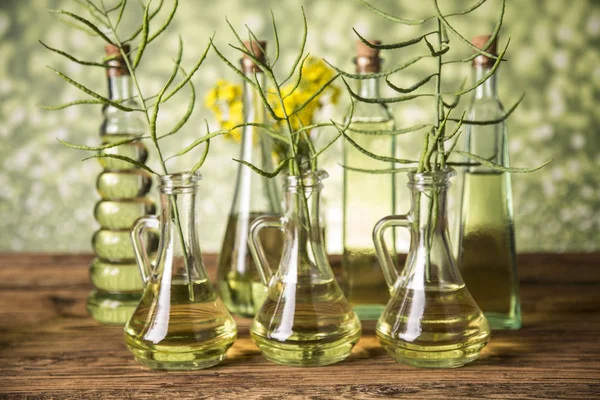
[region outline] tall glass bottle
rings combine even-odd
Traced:
[[[339,362],[348,356],[361,335],[361,324],[344,295],[334,276],[326,254],[320,218],[320,205],[322,181],[328,174],[324,171],[307,172],[301,176],[287,176],[284,186],[284,217],[262,217],[255,220],[250,229],[250,247],[264,285],[268,287],[268,295],[254,319],[251,329],[251,336],[265,358],[276,363],[294,366],[321,366]],[[276,272],[272,274],[271,267],[261,247],[260,232],[278,230],[262,228],[280,228],[285,237],[282,257]]]
[[[238,335],[235,322],[214,290],[204,268],[197,236],[197,218],[196,197],[199,174],[185,173],[162,176],[158,180],[162,208],[160,217],[149,216],[138,219],[131,233],[131,237],[145,287],[142,299],[124,329],[126,345],[139,363],[154,369],[181,370],[203,369],[220,363]],[[155,262],[150,262],[142,240],[146,229],[160,230],[160,243]]]
[[[475,299],[484,312],[493,329],[518,329],[521,325],[521,316],[518,289],[519,282],[516,258],[511,182],[511,175],[481,165],[465,168],[462,191],[461,224],[458,247],[459,259],[464,279]],[[507,167],[510,166],[507,129],[504,122],[492,125],[467,125],[465,147],[467,151]],[[476,89],[468,113],[468,120],[486,120],[500,118],[505,112],[497,94],[497,79],[495,74]],[[483,55],[473,59],[474,80],[478,80],[486,75],[495,61]],[[472,43],[481,48],[489,40],[490,36],[476,36]],[[495,44],[487,51],[495,54],[497,48]]]
[[[143,286],[139,276],[134,254],[129,237],[130,228],[138,218],[155,212],[155,204],[146,196],[151,187],[151,178],[149,173],[121,160],[102,158],[100,162],[104,171],[97,177],[97,190],[101,198],[96,205],[94,215],[101,228],[92,237],[93,250],[96,256],[90,266],[90,277],[95,289],[88,298],[87,309],[93,318],[100,322],[115,324],[125,324],[139,301]],[[145,127],[135,113],[125,112],[111,106],[105,106],[103,110],[104,119],[100,131],[102,143],[107,144],[142,136]],[[109,98],[114,101],[122,101],[124,105],[134,106],[131,79],[118,47],[108,44],[105,48],[109,66],[107,70]],[[103,153],[126,156],[142,163],[146,161],[148,155],[147,150],[143,143],[137,141],[104,150]],[[149,235],[148,248],[150,252],[155,251],[156,243],[153,236]],[[129,53],[129,47],[124,45],[124,52]]]
[[[376,320],[384,309],[389,298],[389,294],[373,247],[372,230],[377,221],[387,215],[395,215],[395,178],[393,174],[376,175],[357,172],[344,169],[343,182],[343,259],[342,264],[344,289],[346,296],[361,320]],[[395,153],[395,137],[390,135],[375,135],[369,132],[377,131],[392,130],[395,124],[392,114],[384,104],[376,104],[356,102],[348,133],[350,138],[364,148],[376,154],[393,157]],[[393,168],[392,164],[376,160],[363,154],[345,140],[343,146],[343,157],[344,165],[367,169],[380,169]],[[379,50],[371,48],[359,41],[357,42],[356,73],[361,74],[376,73],[380,71]],[[375,78],[358,80],[358,95],[369,98],[379,97],[379,80]],[[395,252],[393,233],[387,238],[389,250]],[[380,45],[380,40],[371,42]]]
[[[260,307],[265,294],[248,247],[248,237],[249,225],[260,215],[281,215],[281,207],[276,180],[268,179],[255,173],[248,167],[240,164],[238,168],[234,197],[218,262],[218,290],[228,309],[233,313],[244,316],[253,316],[256,308]],[[272,155],[273,145],[269,137],[256,126],[245,126],[242,133],[240,159],[259,166],[268,172],[273,169]],[[244,123],[265,123],[265,110],[258,91],[245,81],[243,85],[243,107]],[[266,230],[260,235],[270,265],[277,265],[281,254],[282,238],[280,233],[272,230]],[[255,75],[264,88],[264,74],[249,57],[245,56],[241,60],[243,72],[253,81]],[[258,43],[253,41],[251,47],[249,42],[245,42],[246,48],[251,49],[257,58],[265,58],[266,41]]]

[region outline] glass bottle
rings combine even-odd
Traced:
[[[518,290],[519,282],[516,257],[511,181],[511,174],[497,171],[481,165],[467,167],[464,174],[462,190],[461,222],[458,247],[459,261],[464,279],[475,299],[483,310],[493,329],[517,329],[521,327],[521,316]],[[507,129],[505,122],[492,125],[468,125],[466,130],[465,147],[467,151],[507,167],[510,166]],[[476,90],[468,112],[468,120],[483,120],[496,119],[504,115],[504,109],[497,95],[496,73],[479,86]],[[479,56],[473,61],[475,81],[486,75],[495,61],[485,56]],[[475,46],[482,47],[489,40],[490,36],[478,36],[473,39]],[[495,43],[488,51],[496,53]]]
[[[125,324],[139,301],[143,286],[139,276],[134,254],[129,237],[131,226],[139,217],[155,213],[155,203],[146,196],[151,187],[151,178],[149,173],[121,160],[103,158],[99,161],[104,170],[97,178],[97,190],[101,198],[96,204],[94,215],[100,226],[92,238],[92,246],[96,256],[90,266],[90,277],[95,289],[88,298],[87,308],[92,317],[101,323]],[[107,144],[142,136],[144,129],[143,123],[135,113],[125,112],[111,106],[105,106],[103,110],[104,119],[100,131],[102,143]],[[114,101],[123,101],[124,105],[134,107],[131,78],[117,46],[107,45],[105,49],[110,67],[106,69],[108,80],[109,98]],[[101,151],[102,153],[126,156],[143,164],[147,159],[148,154],[144,143],[136,141]],[[151,253],[156,247],[156,243],[150,236],[148,246]],[[124,45],[124,52],[129,53],[129,47]]]
[[[124,328],[126,344],[138,362],[150,368],[172,370],[189,370],[206,368],[220,363],[237,336],[236,324],[212,286],[205,272],[197,236],[197,220],[196,200],[197,184],[201,175],[189,173],[159,176],[159,187],[162,210],[160,217],[150,216],[139,218],[130,234],[145,288],[142,299]],[[146,230],[160,230],[160,241],[156,261],[151,263],[144,247],[143,237]]]
[[[344,292],[355,311],[361,320],[376,320],[384,309],[390,296],[374,250],[371,233],[376,222],[385,216],[395,214],[395,178],[393,174],[373,175],[344,169],[343,176],[343,249],[342,268]],[[390,135],[375,135],[368,132],[394,129],[395,122],[391,113],[384,104],[376,104],[356,102],[347,135],[362,147],[376,154],[393,157],[395,153],[395,137]],[[343,165],[367,169],[392,169],[393,164],[376,160],[362,153],[345,140],[343,146]],[[356,70],[358,74],[380,73],[379,50],[371,48],[358,40],[357,45]],[[358,95],[368,98],[379,98],[379,80],[375,78],[358,80]],[[394,232],[387,238],[388,248],[395,254]],[[381,41],[371,41],[380,45]]]
[[[244,316],[253,316],[264,299],[264,290],[248,248],[248,228],[255,218],[262,215],[281,215],[281,208],[278,191],[275,181],[256,174],[249,168],[241,164],[238,168],[234,197],[218,262],[218,275],[217,280],[219,293],[227,307],[233,313]],[[273,145],[271,140],[258,126],[244,126],[242,131],[240,159],[259,166],[264,170],[273,171]],[[261,99],[256,89],[244,81],[243,85],[243,107],[244,123],[265,123],[265,110]],[[261,238],[270,265],[276,265],[281,255],[282,238],[279,232],[270,230],[262,233]],[[255,75],[264,88],[264,74],[249,57],[245,56],[241,60],[243,72],[253,81]],[[253,42],[251,47],[249,42],[245,42],[246,48],[252,48],[255,55],[263,59],[266,42]]]
[[[267,289],[267,298],[255,317],[250,331],[253,341],[257,344],[265,358],[276,363],[293,366],[321,366],[336,363],[346,358],[361,336],[361,324],[345,297],[334,276],[327,258],[323,242],[323,234],[320,224],[319,211],[322,180],[328,176],[323,170],[298,176],[287,176],[284,186],[284,214],[282,218],[270,216],[256,218],[250,229],[250,247],[262,280]],[[259,236],[263,228],[278,228],[284,232],[284,244],[283,253],[277,270],[273,275],[263,250]]]
[[[447,222],[447,190],[450,185],[449,179],[454,173],[452,169],[426,173],[409,173],[409,185],[412,195],[412,206],[408,215],[389,216],[381,220],[374,229],[373,236],[379,260],[392,295],[376,326],[376,334],[381,344],[392,358],[399,362],[419,367],[438,368],[458,367],[475,360],[490,338],[490,332],[488,322],[466,287],[451,251]],[[394,226],[404,227],[410,230],[411,236],[410,249],[405,266],[400,275],[395,269],[383,238],[384,230]]]

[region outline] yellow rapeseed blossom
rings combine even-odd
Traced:
[[[291,113],[306,102],[317,91],[334,76],[334,72],[320,58],[308,57],[302,69],[302,80],[296,89],[291,94],[296,82],[289,83],[282,87],[282,95],[287,96],[284,100],[284,104],[287,114]],[[223,129],[229,129],[243,122],[242,99],[242,86],[220,79],[216,84],[207,94],[205,98],[205,104],[214,114]],[[318,110],[327,102],[336,104],[341,90],[332,84],[316,97],[292,118],[292,128],[296,130],[303,126],[315,123],[314,119]],[[282,107],[275,94],[270,91],[268,95],[268,99],[273,109],[278,116],[283,116]],[[241,129],[237,129],[226,137],[239,142],[241,138]],[[277,127],[283,130],[283,125]]]

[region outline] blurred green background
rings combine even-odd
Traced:
[[[591,251],[600,249],[600,112],[596,109],[600,94],[600,2],[592,0],[509,0],[500,44],[512,37],[508,56],[499,73],[500,95],[505,105],[511,104],[524,92],[528,92],[524,102],[508,121],[513,165],[534,166],[552,157],[555,161],[541,172],[513,177],[518,251]],[[105,93],[104,70],[78,66],[42,48],[38,39],[85,59],[101,60],[104,43],[72,28],[45,10],[50,7],[84,12],[74,0],[0,0],[0,222],[0,251],[90,252],[89,240],[95,228],[92,212],[96,199],[95,178],[100,169],[95,161],[80,162],[86,154],[60,146],[56,138],[92,145],[99,142],[100,106],[73,107],[59,112],[42,111],[36,104],[56,104],[83,97],[77,90],[69,86],[44,66],[51,65],[96,90]],[[225,45],[233,38],[225,23],[225,14],[240,31],[246,23],[261,37],[273,40],[268,7],[272,8],[279,22],[284,67],[292,64],[301,35],[300,5],[304,4],[309,21],[308,51],[351,71],[355,38],[351,27],[372,38],[394,43],[409,38],[430,27],[405,27],[380,19],[355,0],[234,0],[202,1],[180,0],[180,10],[164,37],[151,45],[140,71],[146,92],[157,92],[170,71],[170,60],[175,56],[177,35],[181,34],[186,45],[184,63],[190,67],[206,46],[209,36],[216,30],[216,42],[232,59],[238,56]],[[211,252],[219,249],[232,195],[236,164],[230,159],[238,154],[237,144],[224,140],[214,140],[206,166],[200,194],[202,217],[201,245]],[[203,96],[218,78],[239,80],[211,53],[194,80],[199,91],[197,112],[177,138],[168,144],[167,152],[175,151],[204,133],[204,117],[216,128],[212,115],[203,106]],[[324,163],[332,176],[326,184],[329,251],[340,252],[341,182],[339,145],[327,153]],[[499,9],[499,1],[493,0],[463,20],[452,19],[466,37],[491,32]],[[405,0],[372,0],[372,4],[406,18],[432,15],[430,3]],[[431,119],[433,107],[427,103],[404,103],[392,108],[400,126],[407,126]],[[187,93],[166,106],[159,123],[165,129],[173,125],[186,108]],[[428,74],[432,65],[425,62],[393,78],[398,85],[407,85]],[[385,55],[384,68],[427,51],[424,44]],[[448,70],[448,86],[457,87],[469,73],[469,65],[456,65]],[[138,3],[134,0],[123,26],[131,31],[140,19]],[[404,154],[418,151],[422,138],[417,134],[400,142]],[[475,2],[440,0],[445,11]],[[455,39],[453,55],[466,55],[470,52]],[[346,107],[341,103],[332,113],[340,115]],[[192,165],[188,158],[178,168]]]

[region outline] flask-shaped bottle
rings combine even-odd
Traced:
[[[267,288],[267,297],[254,319],[251,329],[251,336],[265,358],[276,363],[294,366],[320,366],[336,363],[346,358],[361,336],[360,322],[342,292],[333,274],[325,252],[319,216],[320,196],[322,181],[327,175],[324,171],[306,172],[303,176],[287,176],[284,186],[284,217],[261,217],[256,219],[250,229],[250,247],[264,284]],[[276,272],[272,273],[262,249],[259,233],[264,228],[280,228],[284,235],[284,244],[282,257]]]
[[[459,240],[457,244],[459,263],[463,277],[473,296],[484,312],[493,329],[517,329],[521,327],[521,315],[518,289],[519,281],[517,268],[512,199],[511,173],[497,171],[482,165],[464,167],[461,191],[462,199]],[[467,125],[465,141],[465,147],[467,151],[506,167],[510,166],[506,124],[502,122],[494,125]],[[500,118],[504,113],[504,109],[497,95],[497,72],[476,89],[468,111],[468,120],[491,120]],[[473,60],[473,71],[476,82],[488,74],[494,60],[484,56],[479,56]],[[481,47],[489,40],[490,36],[477,36],[472,41],[476,46]],[[496,53],[496,47],[494,43],[488,52]]]
[[[389,293],[374,250],[371,233],[375,223],[385,216],[395,214],[396,195],[394,174],[374,175],[343,169],[343,252],[342,265],[343,287],[348,300],[361,320],[377,320],[389,299]],[[384,104],[364,103],[357,100],[347,133],[350,139],[369,151],[394,158],[396,144],[394,136],[376,134],[376,132],[393,130],[395,123],[392,115]],[[344,165],[366,169],[385,169],[394,168],[392,163],[375,160],[361,152],[347,141],[343,142],[343,155]],[[358,74],[367,74],[380,72],[379,50],[370,47],[358,40],[357,45],[356,70]],[[376,78],[358,79],[358,95],[367,98],[379,98],[379,80]],[[387,237],[388,249],[395,255],[394,232]],[[380,45],[379,41],[372,42]]]
[[[101,198],[96,204],[94,215],[100,226],[92,238],[93,249],[96,256],[90,266],[90,277],[95,289],[88,298],[87,309],[91,316],[99,322],[124,325],[139,302],[143,286],[139,274],[129,236],[131,226],[140,217],[155,213],[155,204],[147,195],[151,187],[151,175],[142,169],[120,160],[109,158],[101,158],[100,162],[104,171],[97,177],[97,190]],[[145,128],[137,113],[125,112],[107,104],[103,109],[104,118],[100,133],[103,144],[109,144],[142,136]],[[109,98],[129,107],[136,107],[133,97],[131,78],[119,48],[113,45],[107,45],[105,49],[109,58],[107,70]],[[141,163],[147,161],[148,153],[144,144],[138,141],[134,141],[104,150],[101,153],[128,157]],[[151,254],[156,250],[157,242],[155,236],[149,235],[148,250]],[[129,45],[122,48],[125,53],[129,53]]]
[[[196,212],[196,194],[199,175],[188,173],[162,176],[158,179],[162,210],[160,217],[150,216],[139,219],[130,234],[145,287],[142,299],[125,327],[125,339],[127,346],[138,362],[153,369],[186,370],[207,368],[223,361],[228,348],[232,345],[237,336],[236,324],[212,286],[205,271],[197,237]],[[143,240],[144,232],[149,229],[161,231],[156,261],[151,263],[145,250]]]
[[[249,227],[255,218],[262,215],[279,216],[281,212],[280,194],[275,181],[256,174],[244,165],[239,164],[233,201],[219,258],[217,283],[220,295],[229,310],[235,314],[252,317],[264,299],[264,289],[259,277],[248,247],[248,237]],[[258,166],[265,171],[272,171],[273,167],[272,155],[273,151],[273,143],[269,136],[263,132],[261,127],[254,125],[243,126],[239,159]],[[245,123],[265,124],[265,110],[257,90],[244,80],[243,85],[243,114]],[[270,265],[276,265],[281,255],[282,239],[280,232],[266,229],[260,236]],[[255,74],[261,86],[264,87],[264,74],[251,58],[244,55],[241,61],[243,73],[247,75],[250,80],[254,80]],[[257,58],[264,59],[267,42],[245,42],[246,47],[252,50]]]
[[[490,333],[488,322],[466,287],[452,253],[447,225],[446,195],[454,170],[442,170],[434,172],[409,173],[409,186],[412,196],[412,206],[408,215],[387,216],[377,224],[372,234],[380,263],[391,292],[391,298],[376,326],[377,337],[390,356],[399,362],[419,367],[436,368],[447,368],[458,367],[475,360],[489,339]],[[384,229],[396,226],[405,227],[411,231],[410,249],[404,269],[398,274],[392,263],[383,236]]]

